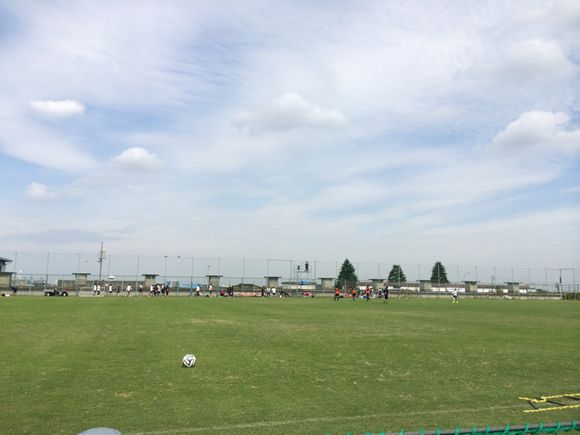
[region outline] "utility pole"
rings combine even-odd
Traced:
[[[103,242],[101,242],[101,245],[98,258],[99,268],[99,276],[98,280],[99,284],[100,284],[102,276],[102,267],[103,261],[106,257],[106,251],[105,251],[103,246]]]

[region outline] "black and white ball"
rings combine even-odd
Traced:
[[[192,354],[187,354],[183,357],[182,362],[183,366],[186,367],[194,367],[196,363],[196,357]]]

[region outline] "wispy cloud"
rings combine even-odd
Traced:
[[[275,99],[265,110],[253,112],[246,111],[235,114],[235,124],[243,130],[258,133],[263,131],[280,130],[286,130],[298,128],[305,128],[309,127],[314,128],[333,129],[343,127],[347,122],[346,117],[339,110],[325,109],[305,99],[297,93],[287,93]]]
[[[580,253],[568,243],[579,233],[567,217],[576,216],[580,150],[579,97],[580,8],[573,2],[440,2],[427,4],[384,2],[278,4],[265,9],[259,0],[227,5],[222,2],[148,2],[138,6],[123,0],[106,5],[81,2],[68,5],[8,2],[3,6],[13,18],[0,39],[0,171],[10,177],[6,211],[0,215],[4,235],[29,234],[28,241],[12,238],[10,249],[35,246],[33,240],[67,240],[71,249],[87,246],[94,233],[107,234],[112,228],[131,227],[120,243],[111,239],[110,249],[132,253],[155,246],[160,252],[186,254],[194,248],[205,255],[254,257],[281,256],[342,257],[417,262],[445,256],[484,262],[524,258],[530,262],[579,263]],[[552,251],[532,249],[539,231],[551,234]],[[78,245],[62,228],[89,228],[87,238],[78,233]],[[50,209],[54,221],[39,221],[39,208]],[[550,228],[550,219],[563,225]]]

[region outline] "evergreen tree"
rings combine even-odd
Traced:
[[[337,279],[336,285],[341,288],[348,287],[354,287],[358,282],[358,278],[355,272],[355,269],[351,262],[346,258],[341,267],[341,269]]]
[[[405,283],[407,279],[400,265],[396,264],[394,264],[389,274],[388,278],[388,282],[393,283]]]
[[[431,281],[433,283],[439,283],[444,284],[449,283],[446,273],[445,267],[444,267],[440,261],[437,261],[434,266],[432,270]]]

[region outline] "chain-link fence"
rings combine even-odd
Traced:
[[[130,285],[135,289],[141,284],[154,282],[168,284],[172,289],[186,293],[199,286],[204,289],[211,283],[220,286],[237,286],[242,288],[256,288],[268,285],[268,277],[273,278],[276,283],[318,284],[319,290],[324,279],[327,284],[337,277],[344,260],[250,259],[240,259],[216,257],[195,257],[144,255],[108,255],[104,253],[86,254],[0,252],[0,264],[4,263],[0,275],[10,276],[10,282],[20,290],[29,291],[62,286],[75,291],[92,287],[93,283],[102,283],[104,289],[110,282],[116,291]],[[574,293],[580,290],[576,277],[580,269],[567,267],[557,268],[535,268],[471,265],[456,265],[443,263],[450,286],[464,286],[464,282],[476,282],[479,289],[494,289],[507,287],[507,283],[519,283],[519,290],[563,293]],[[350,260],[361,283],[387,280],[393,264],[384,262],[359,262]],[[417,286],[421,280],[430,280],[434,264],[400,264],[406,282]],[[442,283],[433,282],[434,290],[440,288]],[[0,286],[7,287],[5,279]],[[404,282],[392,284],[403,286]]]

